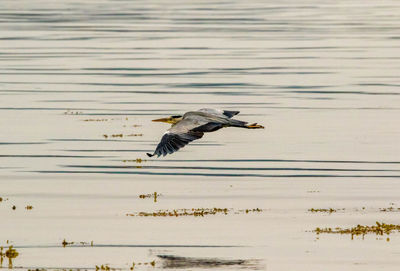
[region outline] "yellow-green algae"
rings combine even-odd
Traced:
[[[325,212],[326,213],[330,213],[337,212],[337,209],[329,208],[330,209],[316,208],[312,208],[307,210],[310,212],[315,213],[321,212],[321,213]]]
[[[105,139],[110,138],[123,138],[124,136],[127,137],[139,136],[143,136],[143,134],[141,133],[129,134],[125,135],[121,133],[119,134],[110,134],[112,135],[103,134],[103,136]]]
[[[148,161],[147,160],[139,158],[138,158],[134,160],[123,160],[121,161],[125,163],[128,162],[133,162],[140,163]]]
[[[391,224],[387,224],[383,222],[376,222],[376,225],[369,226],[359,225],[356,226],[351,228],[342,228],[338,227],[334,228],[321,228],[317,227],[313,232],[317,234],[327,233],[332,234],[350,234],[352,239],[356,236],[360,236],[364,237],[367,234],[374,233],[377,235],[384,235],[384,234],[388,235],[394,232],[400,232],[400,225]]]
[[[155,192],[151,194],[143,194],[139,195],[139,198],[143,199],[150,198],[154,198],[154,202],[157,202],[157,198],[162,195],[156,192]]]
[[[150,266],[155,267],[156,263],[154,259],[153,261],[149,262],[143,262],[145,263],[137,262],[138,263],[133,262],[130,268],[130,270],[134,270],[135,268],[135,266],[144,265],[152,265]]]
[[[101,122],[108,121],[108,119],[85,119],[82,121],[89,122]]]
[[[3,254],[3,247],[0,247],[0,267],[2,267],[4,257],[7,257],[8,259],[8,267],[11,268],[12,268],[13,264],[12,265],[12,260],[17,257],[18,257],[19,254],[16,249],[13,248],[13,246],[9,246],[9,248]]]
[[[387,208],[380,208],[378,209],[382,212],[400,212],[400,208],[389,207]]]
[[[262,212],[263,210],[258,208],[250,209],[245,209],[235,210],[231,208],[193,208],[191,209],[182,209],[164,210],[160,210],[152,212],[139,212],[135,213],[127,214],[127,216],[139,216],[146,217],[150,216],[155,217],[173,217],[188,216],[203,217],[209,215],[213,215],[222,214],[227,215],[230,213],[240,214],[241,213],[245,213],[247,214],[253,212]]]
[[[89,242],[79,241],[81,242],[67,242],[65,238],[62,243],[61,243],[63,247],[70,246],[68,245],[73,245],[80,246],[78,245],[85,246],[90,246],[88,245],[93,246],[94,244],[92,240],[89,245]]]
[[[69,245],[73,245],[75,243],[73,242],[67,242],[65,238],[62,243],[61,243],[63,247],[65,247]]]

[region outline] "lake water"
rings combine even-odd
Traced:
[[[355,236],[336,234],[317,235],[313,232],[317,227],[346,228],[360,225],[374,225],[376,221],[398,224],[400,216],[400,125],[400,1],[302,1],[96,1],[2,0],[0,4],[0,198],[0,245],[7,249],[11,244],[20,254],[11,261],[15,269],[95,269],[95,265],[126,270],[135,265],[134,270],[172,269],[221,270],[397,270],[400,263],[400,234]],[[168,125],[150,121],[156,118],[179,114],[205,107],[242,111],[236,118],[265,125],[265,130],[226,129],[207,135],[174,154],[159,159],[149,158],[144,153],[153,151]],[[202,216],[140,216],[139,212],[176,211],[194,208],[220,208],[226,211]],[[138,197],[155,192],[161,194],[156,200]],[[319,209],[333,208],[335,212],[310,212],[310,208]],[[7,257],[3,259],[2,268],[9,268]]]

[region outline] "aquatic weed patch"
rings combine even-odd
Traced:
[[[174,217],[187,216],[202,217],[212,215],[216,215],[220,214],[222,215],[226,215],[234,213],[235,214],[239,214],[243,213],[247,214],[255,212],[258,213],[264,211],[259,208],[249,209],[245,209],[235,210],[231,208],[193,208],[191,209],[183,209],[163,210],[159,210],[152,212],[139,212],[127,214],[127,216],[151,217]]]
[[[400,208],[390,207],[386,208],[379,208],[380,212],[400,212]]]
[[[131,162],[140,163],[148,161],[147,160],[139,158],[138,158],[134,160],[122,160],[122,162],[126,163],[127,162]]]
[[[400,232],[400,225],[376,222],[376,225],[369,226],[359,225],[349,228],[342,228],[338,227],[334,228],[321,228],[317,227],[314,231],[317,235],[322,234],[346,234],[351,235],[352,240],[356,236],[361,236],[363,237],[368,234],[374,234],[382,236],[385,235],[389,235],[395,232]]]
[[[153,198],[155,203],[156,202],[157,202],[158,197],[162,196],[161,195],[160,193],[155,192],[151,194],[143,194],[139,195],[139,197],[140,199]]]
[[[89,246],[93,247],[94,246],[94,242],[93,241],[89,242],[91,243],[82,241],[78,242],[74,242],[72,241],[70,242],[66,241],[66,240],[65,238],[61,244],[63,247],[72,246],[85,246],[83,247]]]
[[[338,211],[338,209],[328,208],[330,209],[316,208],[312,208],[307,210],[312,213],[333,213]],[[343,210],[345,209],[340,209]]]
[[[13,246],[9,246],[9,247],[3,254],[3,247],[0,247],[0,268],[2,267],[3,261],[5,257],[8,258],[8,266],[10,270],[13,266],[13,259],[17,258],[19,256],[19,252],[15,249],[14,250]]]

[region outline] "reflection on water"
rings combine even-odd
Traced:
[[[0,243],[10,240],[22,250],[19,259],[23,266],[43,266],[91,268],[109,256],[107,262],[120,264],[131,261],[132,250],[146,262],[150,261],[141,248],[174,244],[172,254],[193,259],[237,255],[237,259],[270,257],[269,262],[275,270],[309,269],[307,264],[319,265],[307,253],[318,253],[306,241],[305,231],[320,225],[340,225],[315,216],[315,225],[303,217],[309,208],[357,207],[367,205],[372,198],[382,204],[394,202],[400,176],[398,113],[400,109],[399,71],[400,3],[390,0],[370,2],[356,0],[342,1],[212,1],[112,1],[108,0],[20,1],[2,0],[0,7],[0,194],[19,206],[34,205],[35,209],[26,214],[21,207],[11,213],[11,203],[0,203],[2,228]],[[240,119],[260,123],[267,128],[262,131],[247,131],[231,128],[208,134],[204,138],[165,158],[146,160],[145,153],[152,151],[168,126],[151,122],[153,118],[179,114],[204,107],[241,110]],[[152,211],[154,202],[133,201],[130,196],[155,192],[165,194],[157,209],[222,206],[242,209],[259,207],[276,211],[236,220],[208,220],[204,225],[193,221],[157,223],[145,220],[126,221],[124,214],[137,210]],[[85,252],[86,257],[99,257],[89,265],[74,246],[60,252],[53,247],[63,239],[87,239],[106,244],[119,244],[124,253],[116,253],[109,246],[98,252]],[[339,245],[338,262],[353,262],[349,257],[358,251],[349,245],[350,252]],[[187,254],[178,251],[181,245],[199,248]],[[344,225],[356,217],[347,214],[340,218]],[[236,245],[250,248],[242,258],[243,251],[232,250]],[[43,257],[38,250],[42,245],[50,257]],[[322,191],[316,195],[302,195],[309,190]],[[322,256],[320,263],[326,271],[328,265]],[[374,262],[372,255],[359,258]],[[288,212],[294,220],[288,223]],[[333,270],[347,268],[332,266]]]
[[[239,267],[241,269],[247,269],[260,270],[262,266],[257,266],[257,260],[231,260],[212,258],[198,258],[184,257],[169,255],[156,255],[163,260],[162,267],[168,269],[194,268],[207,268],[205,269],[214,268],[220,268],[226,266],[232,266],[231,268]]]

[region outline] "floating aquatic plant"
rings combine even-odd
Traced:
[[[157,202],[157,198],[162,195],[156,192],[155,192],[151,194],[143,194],[139,195],[139,198],[143,199],[150,198],[154,198],[154,202]]]
[[[160,210],[152,212],[139,212],[135,213],[127,214],[127,216],[139,216],[146,217],[150,216],[155,217],[175,217],[186,216],[205,217],[203,216],[222,214],[227,215],[230,213],[240,214],[241,213],[245,213],[247,214],[253,212],[262,212],[263,210],[258,208],[252,209],[246,209],[236,210],[229,208],[194,208],[190,209],[182,209],[164,210]]]
[[[367,234],[374,233],[377,235],[384,235],[384,234],[388,235],[394,232],[400,232],[400,225],[381,223],[376,221],[376,225],[369,226],[359,225],[356,226],[351,228],[342,228],[338,227],[334,228],[321,228],[317,227],[313,232],[317,234],[327,233],[332,234],[350,234],[352,239],[356,236],[360,236],[364,237]]]
[[[73,245],[75,243],[73,242],[67,242],[65,238],[62,243],[62,246],[65,247],[69,245]]]
[[[16,249],[13,248],[13,246],[9,246],[9,248],[3,254],[3,247],[0,247],[0,267],[2,266],[4,257],[7,257],[9,262],[8,265],[10,269],[12,268],[13,264],[12,265],[12,260],[16,258],[19,254]]]
[[[380,208],[378,209],[382,212],[400,212],[400,208],[389,207],[387,208]]]
[[[82,121],[89,122],[101,122],[108,121],[108,119],[85,119]]]
[[[96,271],[103,270],[108,271],[113,270],[115,269],[111,269],[107,264],[105,265],[97,266],[96,264],[95,269]]]
[[[321,212],[322,214],[322,212],[329,213],[337,212],[338,209],[329,208],[329,209],[313,208],[307,210],[310,212],[315,213]],[[344,210],[343,208],[342,210]]]
[[[125,163],[128,162],[133,162],[140,163],[148,161],[147,160],[139,158],[138,158],[134,160],[123,160],[121,161]]]

